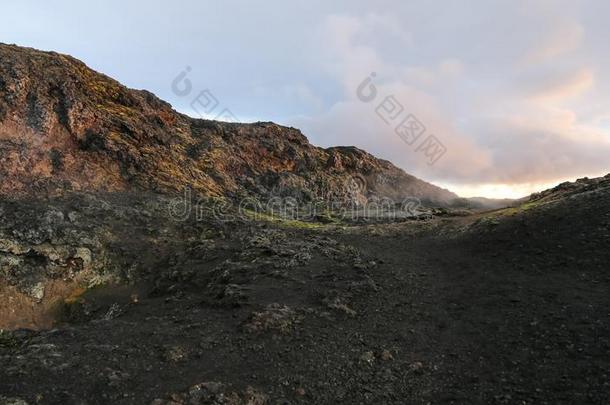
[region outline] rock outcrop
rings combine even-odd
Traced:
[[[199,194],[234,198],[246,196],[265,197],[277,195],[304,199],[350,197],[352,180],[356,179],[355,191],[360,198],[375,195],[399,200],[405,197],[414,197],[440,205],[455,199],[457,195],[411,176],[391,164],[354,147],[321,148],[313,146],[299,130],[263,122],[248,124],[227,123],[190,118],[173,110],[171,106],[147,91],[129,89],[111,78],[92,70],[75,58],[56,53],[0,44],[0,183],[0,195],[56,195],[69,191],[107,191],[136,190],[174,192],[190,187]]]

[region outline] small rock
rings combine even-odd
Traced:
[[[107,311],[102,318],[102,319],[107,320],[115,319],[124,313],[124,310],[119,303],[113,303]]]
[[[248,386],[244,394],[243,398],[246,405],[264,405],[268,403],[269,397],[263,393],[257,390],[250,386]]]
[[[410,369],[416,373],[419,374],[423,373],[424,369],[424,366],[422,362],[415,362],[410,365]]]
[[[289,334],[301,321],[301,317],[293,310],[287,306],[274,303],[267,306],[264,311],[258,312],[254,312],[251,316],[249,320],[244,326],[247,331],[252,333],[269,331],[278,332],[282,334]]]
[[[351,308],[343,301],[341,297],[335,297],[334,299],[326,298],[324,301],[326,304],[328,308],[334,309],[343,312],[348,315],[351,316],[356,316],[357,312]]]
[[[163,355],[164,360],[175,363],[183,361],[188,358],[188,351],[184,347],[180,346],[172,346],[168,347]]]
[[[36,284],[30,289],[30,295],[38,301],[40,302],[44,297],[45,291],[45,287],[44,283],[40,282]]]
[[[380,356],[383,361],[389,361],[394,359],[393,356],[389,350],[383,350]]]
[[[367,351],[361,355],[360,360],[368,364],[372,364],[374,362],[375,358],[374,353],[371,351]]]

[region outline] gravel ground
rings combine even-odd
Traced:
[[[207,223],[182,225],[179,241],[161,246],[145,239],[124,240],[124,248],[144,269],[128,283],[100,285],[62,304],[53,329],[4,331],[0,338],[0,403],[113,404],[332,404],[476,403],[485,404],[605,404],[610,402],[610,303],[609,284],[610,208],[607,191],[563,199],[534,209],[503,211],[476,216],[348,227],[328,226],[313,228],[247,222],[214,226]],[[168,226],[157,219],[141,223],[142,228]],[[102,220],[112,225],[112,214]]]

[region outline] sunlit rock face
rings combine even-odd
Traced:
[[[313,146],[299,130],[270,123],[239,124],[193,119],[174,111],[170,105],[146,91],[129,89],[109,77],[94,71],[70,56],[7,45],[0,46],[0,195],[57,195],[70,190],[93,191],[146,190],[166,192],[182,191],[187,186],[203,195],[233,197],[283,195],[300,199],[329,198],[352,198],[356,200],[374,195],[399,200],[409,196],[443,205],[456,198],[454,194],[410,176],[391,164],[356,148],[346,147],[324,149]],[[354,190],[350,182],[355,176],[358,180]]]

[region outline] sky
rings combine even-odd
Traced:
[[[0,19],[0,41],[70,54],[132,88],[149,90],[191,116],[248,122],[271,121],[298,128],[318,146],[354,145],[392,162],[409,173],[467,197],[518,198],[568,180],[610,173],[610,23],[610,2],[602,0],[456,1],[279,1],[111,1],[100,2],[23,0],[3,3]]]

